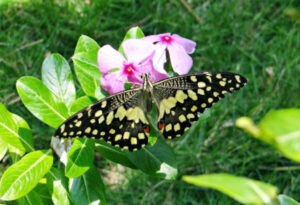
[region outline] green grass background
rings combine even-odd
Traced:
[[[228,0],[224,1],[210,0],[188,0],[189,9],[179,0],[136,1],[124,0],[84,0],[56,1],[52,0],[40,1],[35,0],[20,4],[0,4],[0,101],[6,105],[10,111],[22,116],[31,126],[37,148],[48,148],[51,135],[55,131],[35,118],[26,110],[17,94],[15,86],[16,80],[22,76],[35,76],[40,78],[42,62],[46,55],[53,52],[61,53],[72,65],[71,58],[77,41],[81,34],[89,35],[101,45],[110,44],[117,48],[128,29],[133,26],[140,26],[146,35],[167,32],[176,33],[197,42],[197,49],[193,55],[194,63],[192,72],[207,71],[228,71],[237,72],[248,78],[249,84],[240,91],[222,100],[210,110],[210,116],[195,125],[193,131],[183,138],[168,142],[177,156],[179,168],[179,180],[171,181],[162,180],[145,175],[141,172],[123,168],[102,159],[96,161],[105,179],[108,202],[115,204],[238,204],[230,198],[216,191],[200,188],[180,181],[181,175],[190,175],[225,172],[248,177],[276,185],[280,192],[288,195],[300,201],[300,165],[285,158],[269,145],[254,139],[233,125],[238,117],[246,115],[258,122],[270,109],[300,107],[300,25],[290,19],[284,12],[286,8],[300,8],[300,2],[296,0],[258,0],[248,1]]]

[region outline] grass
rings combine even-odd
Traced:
[[[118,178],[127,182],[107,183],[107,197],[112,204],[237,204],[232,199],[215,191],[200,188],[181,182],[180,176],[207,173],[225,172],[257,179],[276,185],[281,193],[286,194],[300,201],[300,184],[299,165],[284,158],[270,146],[252,138],[234,126],[235,119],[246,114],[257,122],[271,109],[299,107],[300,101],[300,58],[299,54],[300,46],[299,32],[300,26],[285,15],[284,10],[292,7],[299,8],[300,4],[296,0],[286,1],[277,0],[271,1],[240,1],[236,0],[220,1],[206,0],[188,2],[192,12],[190,12],[181,1],[148,0],[144,1],[115,0],[105,1],[51,1],[33,1],[22,4],[5,5],[0,8],[0,101],[6,105],[9,110],[22,116],[29,122],[33,132],[37,148],[48,148],[50,136],[55,131],[36,119],[25,109],[16,92],[15,83],[18,78],[26,75],[40,77],[42,61],[48,53],[57,52],[63,55],[69,62],[79,36],[85,34],[96,40],[100,45],[111,44],[117,48],[127,29],[138,24],[146,34],[168,32],[177,33],[197,42],[197,49],[193,55],[194,65],[192,72],[203,71],[228,71],[237,72],[248,78],[249,84],[239,92],[223,100],[210,109],[210,116],[195,125],[193,133],[182,139],[167,142],[173,147],[178,159],[179,170],[179,179],[174,181],[162,181],[137,171],[117,169],[116,164],[101,161],[101,168],[107,171],[104,178],[109,178],[112,173],[119,173]]]

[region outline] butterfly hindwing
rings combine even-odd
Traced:
[[[132,151],[139,149],[146,145],[148,142],[149,125],[145,113],[145,107],[141,89],[133,89],[110,96],[99,101],[89,106],[75,114],[62,124],[56,131],[55,135],[61,138],[74,137],[86,137],[90,138],[103,139],[107,142],[115,146],[128,149]]]
[[[182,136],[185,131],[191,126],[193,122],[198,120],[200,114],[204,112],[205,109],[210,107],[221,98],[223,98],[225,93],[240,89],[247,82],[245,78],[235,73],[210,73],[206,72],[204,73],[194,74],[175,77],[160,81],[153,85],[153,97],[157,107],[159,115],[158,118],[158,126],[164,137],[170,139]]]

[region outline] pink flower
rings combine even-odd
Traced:
[[[149,42],[143,41],[139,39],[130,39],[122,43],[123,48],[126,58],[119,52],[113,48],[109,45],[106,45],[100,48],[98,52],[98,64],[100,72],[104,74],[103,75],[100,80],[102,87],[106,90],[111,94],[113,94],[124,90],[124,85],[127,80],[134,85],[142,83],[141,76],[144,73],[150,73],[150,77],[153,82],[158,81],[169,76],[154,69],[152,60],[155,54],[155,48],[153,44]]]
[[[194,52],[196,46],[195,42],[188,39],[182,37],[176,34],[171,35],[170,33],[163,33],[165,34],[152,35],[144,37],[145,38],[142,39],[150,42],[155,43],[156,49],[156,54],[153,61],[158,65],[158,68],[161,72],[162,66],[166,61],[165,50],[167,49],[169,53],[171,64],[173,68],[174,71],[181,75],[189,72],[193,64],[192,58],[188,55]]]

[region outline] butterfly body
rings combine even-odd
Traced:
[[[248,81],[240,75],[233,73],[212,73],[206,72],[204,73],[192,74],[174,77],[152,83],[148,74],[143,76],[143,84],[141,87],[121,92],[103,99],[93,104],[78,112],[65,121],[57,130],[55,135],[61,138],[74,137],[86,137],[99,139],[103,139],[112,145],[133,151],[143,148],[148,142],[148,136],[150,132],[149,122],[147,118],[147,114],[152,108],[152,102],[156,107],[158,114],[157,126],[164,137],[170,139],[181,136],[191,126],[194,121],[198,120],[199,116],[205,109],[210,107],[221,98],[223,98],[225,93],[240,89]]]

